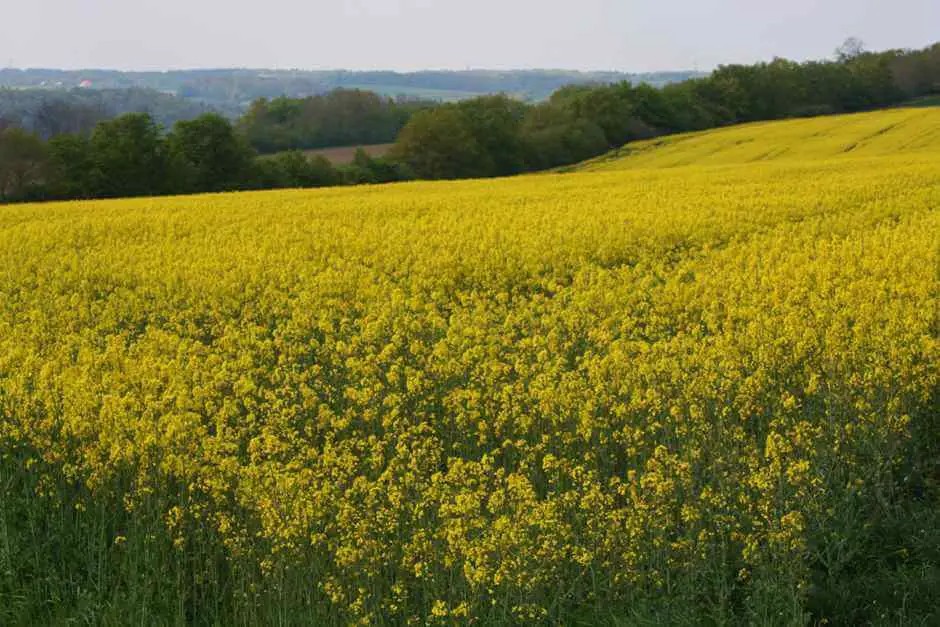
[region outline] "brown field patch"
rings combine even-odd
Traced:
[[[336,147],[313,149],[303,151],[308,157],[323,156],[335,165],[343,165],[351,163],[359,146],[349,146],[345,147]],[[382,157],[386,155],[394,144],[389,143],[387,144],[378,144],[361,146],[370,157]]]

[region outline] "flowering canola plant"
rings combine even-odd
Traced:
[[[670,601],[718,621],[802,623],[814,568],[839,568],[845,547],[870,513],[890,502],[917,447],[920,425],[936,412],[940,246],[940,110],[904,111],[757,125],[671,139],[587,165],[582,171],[498,180],[0,207],[0,456],[0,518],[45,521],[73,539],[84,569],[124,570],[140,586],[163,587],[143,606],[191,621],[214,614],[231,623],[398,624],[603,623],[613,610]],[[28,532],[8,532],[7,559],[29,586],[42,586],[36,570],[16,564]]]

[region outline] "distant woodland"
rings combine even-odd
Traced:
[[[615,72],[584,72],[557,70],[528,70],[506,71],[475,70],[461,71],[427,71],[408,73],[381,71],[342,71],[261,70],[245,69],[189,70],[158,72],[126,72],[103,70],[0,69],[0,87],[58,89],[84,88],[89,89],[148,89],[206,105],[218,112],[238,114],[260,98],[292,97],[301,98],[325,93],[338,89],[365,89],[386,97],[431,100],[445,102],[494,93],[505,93],[517,99],[528,101],[544,100],[560,87],[572,84],[608,83],[624,81],[643,82],[657,86],[705,74],[687,71],[634,74]]]
[[[0,87],[0,127],[16,126],[46,139],[66,133],[89,134],[97,123],[127,113],[148,113],[161,126],[168,128],[178,121],[190,119],[214,110],[209,106],[146,88],[72,89],[17,89]]]
[[[566,77],[566,73],[422,73],[407,76],[418,83],[443,74],[455,81],[450,85],[479,89],[505,78],[508,88],[452,102],[381,94],[358,85],[300,97],[285,95],[258,98],[239,116],[224,115],[196,101],[143,88],[63,90],[48,86],[69,73],[37,74],[47,82],[42,88],[0,90],[0,201],[111,197],[385,182],[412,179],[447,179],[500,176],[557,167],[582,161],[634,140],[753,121],[860,111],[907,104],[932,103],[940,94],[940,43],[921,50],[866,51],[860,41],[848,40],[831,60],[799,63],[778,58],[766,63],[722,66],[710,75],[659,84],[613,79],[556,87],[545,100],[520,98],[514,88],[537,85]],[[351,164],[336,166],[322,157],[307,158],[302,149],[396,142],[389,155],[377,159],[360,150]],[[388,73],[356,73],[357,85],[366,80],[388,79]],[[212,85],[213,72],[161,73],[200,78]],[[125,80],[144,75],[103,72],[101,76]],[[312,80],[315,73],[300,73],[297,79]]]

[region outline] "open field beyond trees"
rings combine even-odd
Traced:
[[[750,125],[635,144],[572,172],[472,181],[0,207],[0,623],[5,624],[506,624],[937,624],[940,580],[940,320],[940,110],[930,108]]]
[[[344,165],[352,163],[357,151],[360,146],[350,146],[346,147],[341,147],[305,150],[303,153],[310,157],[321,156],[325,158],[335,165]],[[394,144],[375,144],[362,146],[362,150],[370,157],[375,158],[385,157]]]

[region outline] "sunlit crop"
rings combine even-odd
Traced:
[[[667,168],[691,165],[703,166],[732,165],[761,162],[814,162],[821,159],[840,160],[888,156],[896,158],[905,155],[936,156],[940,141],[940,111],[936,108],[898,109],[872,113],[800,119],[783,122],[761,122],[696,133],[689,133],[628,144],[621,150],[591,161],[578,169],[603,170],[618,170],[634,168]]]
[[[471,182],[0,207],[0,616],[17,616],[17,589],[58,585],[45,578],[25,543],[60,534],[69,551],[61,567],[106,581],[100,570],[124,573],[128,590],[143,585],[136,611],[197,621],[208,614],[228,623],[606,623],[631,608],[673,604],[710,621],[782,624],[808,620],[804,605],[816,569],[838,569],[866,542],[866,521],[892,505],[924,439],[918,435],[937,410],[940,111],[907,111],[850,118],[860,128],[914,125],[907,143],[892,132],[859,143],[892,141],[889,149],[809,158],[803,149],[811,127],[844,143],[844,117],[717,131],[718,143],[753,131],[794,138],[794,159],[656,168],[629,162],[608,170]],[[684,146],[700,139],[673,142],[662,166],[677,166]]]

